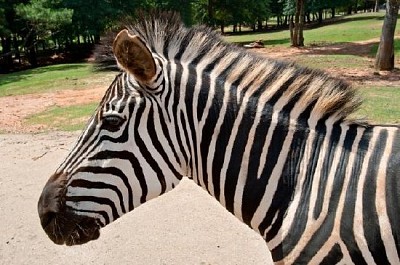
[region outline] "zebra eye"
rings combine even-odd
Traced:
[[[125,119],[119,116],[115,115],[109,115],[104,117],[103,118],[103,127],[106,129],[113,131],[118,130],[120,127],[125,121]]]

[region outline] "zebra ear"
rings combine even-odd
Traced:
[[[118,33],[113,43],[113,51],[119,65],[125,70],[134,75],[137,80],[147,83],[155,76],[156,72],[156,68],[155,63],[150,51],[144,44],[138,36],[132,35],[125,29]]]

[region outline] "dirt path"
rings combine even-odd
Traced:
[[[299,57],[304,55],[312,57],[312,56],[335,55],[353,55],[358,56],[364,60],[366,67],[362,69],[346,68],[340,68],[340,69],[331,67],[326,68],[325,71],[336,77],[341,78],[349,82],[353,85],[362,89],[363,86],[395,86],[400,87],[400,69],[396,69],[391,72],[384,71],[376,72],[374,68],[374,58],[369,56],[372,46],[379,43],[379,39],[371,39],[371,40],[328,45],[325,43],[318,43],[301,48],[288,47],[283,50],[281,47],[271,47],[269,46],[263,49],[259,49],[253,50],[256,52],[272,58],[287,60],[296,62]],[[399,67],[400,63],[400,58],[396,58],[396,66]]]
[[[104,264],[183,265],[190,264],[209,265],[225,264],[262,265],[270,259],[266,247],[260,236],[238,221],[204,191],[186,179],[173,191],[140,207],[103,229],[99,239],[82,246],[68,247],[55,245],[47,237],[41,227],[36,208],[36,203],[45,182],[65,156],[78,135],[77,133],[50,133],[38,134],[0,135],[0,264],[36,265],[49,264]]]
[[[44,129],[39,126],[30,126],[22,122],[31,115],[45,110],[53,106],[64,106],[82,104],[93,102],[99,102],[103,95],[107,87],[106,83],[103,87],[99,87],[83,90],[64,90],[55,92],[38,94],[22,95],[16,96],[0,97],[0,129],[8,133],[19,133],[36,132]]]

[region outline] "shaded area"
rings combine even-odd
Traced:
[[[290,38],[282,38],[284,39],[280,39],[262,40],[263,44],[269,46],[279,45],[290,44]],[[239,41],[234,43],[240,46],[243,46],[252,42],[247,41],[242,41],[244,42]]]
[[[358,16],[354,15],[346,15],[348,16],[337,17],[332,19],[326,20],[325,20],[321,23],[317,24],[313,23],[314,24],[306,24],[306,29],[312,29],[322,27],[327,25],[336,24],[341,24],[349,22],[360,21],[364,21],[373,19],[383,21],[384,17],[381,15]]]

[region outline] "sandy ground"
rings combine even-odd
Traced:
[[[176,189],[165,195],[149,202],[104,228],[99,239],[82,246],[67,247],[53,244],[41,228],[36,208],[37,200],[45,182],[68,152],[78,135],[77,133],[59,133],[36,134],[0,135],[0,264],[144,264],[199,264],[203,265],[214,264],[271,264],[267,247],[259,235],[237,220],[204,191],[188,180],[184,180]]]
[[[15,96],[0,97],[0,131],[11,133],[22,133],[20,132],[28,133],[44,131],[45,127],[40,125],[29,125],[24,123],[24,120],[31,115],[45,110],[54,106],[63,106],[76,105],[95,102],[99,102],[108,86],[111,82],[111,80],[102,86],[83,90],[65,90],[36,94],[17,95]]]

